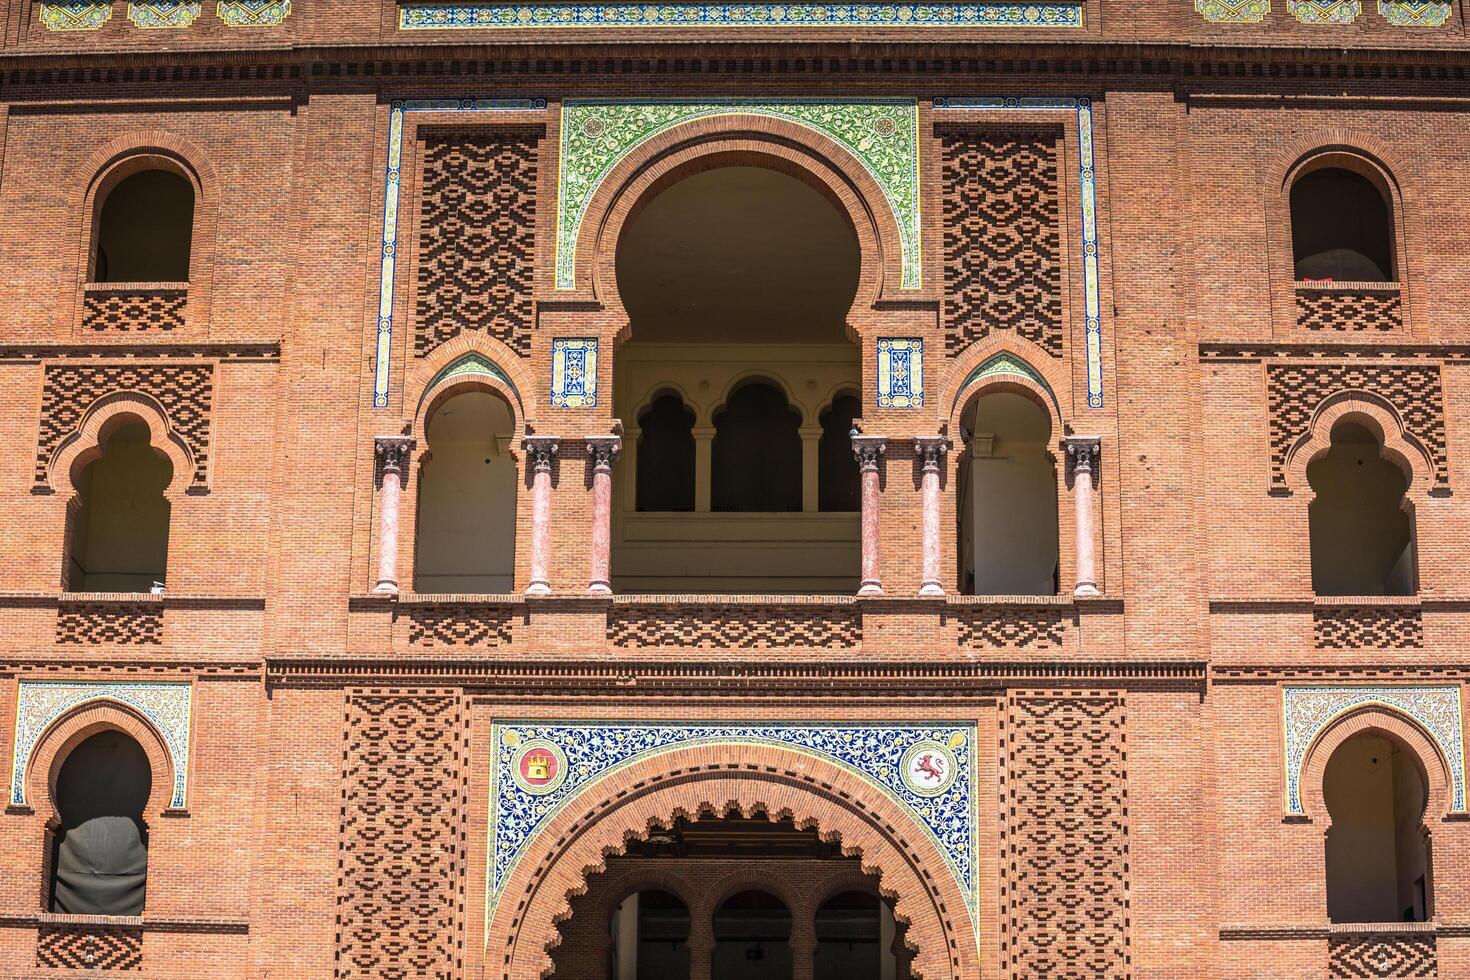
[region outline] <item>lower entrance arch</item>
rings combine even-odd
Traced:
[[[507,876],[487,920],[485,962],[493,968],[485,975],[514,980],[539,980],[557,967],[554,956],[563,941],[562,927],[575,916],[573,898],[588,891],[589,877],[607,872],[609,860],[656,845],[681,823],[711,817],[739,820],[765,819],[800,832],[811,832],[875,879],[874,889],[891,908],[904,937],[903,955],[911,977],[933,980],[979,975],[975,930],[968,917],[966,896],[937,847],[906,808],[842,765],[798,751],[770,745],[707,744],[677,748],[643,759],[594,782],[568,800],[546,821]],[[689,895],[678,880],[645,880],[642,886],[676,895],[690,910],[691,919],[712,914],[722,900],[745,889],[745,885]],[[813,895],[802,919],[793,913],[792,928],[810,929],[818,905],[828,896]],[[752,883],[749,888],[775,892],[775,888]]]

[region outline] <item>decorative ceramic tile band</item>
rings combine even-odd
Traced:
[[[278,26],[288,18],[292,11],[291,0],[218,0],[217,16],[229,27],[267,27]]]
[[[1050,398],[1058,416],[1062,416],[1060,406],[1052,387],[1038,371],[1027,362],[1006,352],[1002,352],[992,356],[975,368],[960,386],[956,389],[955,404],[951,406],[951,412],[958,407],[958,403],[973,386],[990,378],[1005,377],[1014,377],[1025,378],[1045,391]]]
[[[825,27],[934,28],[1082,28],[1084,8],[1082,3],[794,3],[686,3],[634,2],[630,3],[516,3],[407,5],[400,10],[400,28],[404,30],[464,30],[631,28],[638,29],[697,27],[726,28],[821,28]]]
[[[202,12],[202,3],[197,0],[154,0],[154,2],[139,2],[135,0],[129,3],[128,14],[129,20],[137,27],[147,29],[163,29],[188,27],[196,21]]]
[[[1075,111],[1077,119],[1079,170],[1079,197],[1081,213],[1086,360],[1087,366],[1088,406],[1095,409],[1103,407],[1102,353],[1094,149],[1091,99],[1086,97],[1039,98],[1010,97],[970,99],[934,99],[935,109],[984,110],[1052,110]]]
[[[56,2],[42,2],[40,10],[41,21],[50,32],[99,30],[112,17],[113,7],[111,0],[96,2],[92,0],[56,0]]]
[[[518,409],[524,414],[524,406],[519,392],[513,381],[499,366],[480,354],[472,352],[460,357],[440,371],[424,389],[424,397],[443,383],[454,378],[477,375],[492,377],[507,387],[515,398]]]
[[[1288,0],[1288,8],[1294,18],[1301,23],[1319,25],[1346,25],[1355,22],[1362,10],[1360,0]]]
[[[558,408],[591,408],[597,405],[598,355],[598,340],[594,338],[555,338],[553,342],[552,365],[551,405]]]
[[[491,911],[522,856],[541,830],[594,782],[640,761],[681,747],[738,744],[778,746],[837,764],[904,808],[944,856],[974,913],[978,887],[978,795],[974,762],[975,727],[949,723],[926,725],[713,725],[693,723],[628,724],[603,722],[560,725],[535,722],[509,722],[492,725],[493,760],[488,905]]]
[[[407,113],[424,111],[455,112],[508,111],[546,109],[546,99],[417,99],[391,102],[381,249],[380,290],[374,370],[374,409],[386,409],[388,405],[396,262],[397,228],[400,201],[404,119]]]
[[[1195,9],[1205,20],[1212,23],[1231,24],[1261,23],[1271,10],[1270,0],[1195,0]]]
[[[923,341],[918,338],[880,338],[877,342],[877,403],[880,408],[910,408],[921,407],[924,401],[923,378]]]
[[[1418,2],[1414,0],[1407,2],[1389,2],[1389,0],[1378,0],[1378,10],[1383,17],[1395,26],[1418,27],[1441,27],[1448,21],[1452,13],[1452,5],[1447,2]]]
[[[118,702],[138,712],[152,724],[167,745],[174,774],[170,808],[181,809],[186,805],[186,795],[192,688],[188,683],[112,682],[89,683],[80,682],[20,681],[13,755],[10,803],[17,806],[26,805],[25,776],[32,756],[41,738],[53,723],[79,706],[92,702],[108,700]]]
[[[917,289],[921,281],[918,109],[916,100],[835,101],[797,100],[774,102],[735,99],[716,101],[670,100],[643,102],[608,100],[568,100],[562,106],[556,271],[556,288],[575,289],[577,239],[585,214],[599,186],[613,168],[637,146],[670,129],[701,118],[740,114],[772,117],[799,124],[837,142],[863,164],[881,189],[898,223],[902,256],[902,289]]]
[[[1283,728],[1287,813],[1302,814],[1301,785],[1302,767],[1310,747],[1333,722],[1348,713],[1366,707],[1380,707],[1412,719],[1438,746],[1447,761],[1452,783],[1452,811],[1465,812],[1465,791],[1463,737],[1460,692],[1458,685],[1404,687],[1388,686],[1316,687],[1283,687]]]

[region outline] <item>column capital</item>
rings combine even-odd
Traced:
[[[376,487],[381,487],[383,474],[389,471],[400,474],[404,471],[416,446],[416,439],[408,436],[377,436],[374,443],[374,482]]]
[[[861,435],[854,429],[851,438],[854,454],[859,464],[860,470],[876,470],[880,459],[886,452],[886,437]]]
[[[622,437],[615,435],[608,436],[590,436],[585,439],[588,454],[592,457],[595,468],[610,468],[622,451]]]
[[[1093,437],[1070,436],[1063,439],[1069,476],[1074,476],[1079,472],[1084,472],[1090,476],[1095,476],[1100,462],[1100,437]]]
[[[522,443],[523,450],[527,452],[534,470],[550,472],[552,461],[559,449],[560,438],[555,436],[533,435],[525,438]]]
[[[915,452],[919,456],[924,471],[937,470],[943,458],[952,446],[951,440],[947,437],[942,435],[917,436],[913,439]]]

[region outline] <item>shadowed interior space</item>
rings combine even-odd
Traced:
[[[171,507],[164,493],[173,477],[171,461],[150,445],[148,425],[136,419],[121,418],[101,434],[101,455],[84,466],[73,481],[77,492],[71,506],[64,588],[74,592],[149,592],[155,584],[165,584]]]
[[[1394,278],[1393,237],[1389,204],[1382,191],[1366,177],[1346,169],[1329,167],[1311,171],[1292,183],[1290,199],[1295,275],[1297,280],[1372,282],[1390,281]]]
[[[154,282],[188,282],[194,212],[194,189],[182,175],[164,170],[145,170],[123,179],[106,196],[99,213],[93,281],[101,283]]]
[[[1315,496],[1309,507],[1312,580],[1315,594],[1323,596],[1402,596],[1416,593],[1417,579],[1412,516],[1404,497],[1409,483],[1401,467],[1381,456],[1381,441],[1363,425],[1345,420],[1332,429],[1330,449],[1308,466],[1307,477]]]
[[[57,777],[55,792],[58,824],[52,839],[52,875],[50,909],[54,912],[85,915],[142,915],[145,901],[148,833],[142,817],[151,789],[152,770],[146,753],[133,738],[117,730],[106,730],[88,737],[68,754]]]

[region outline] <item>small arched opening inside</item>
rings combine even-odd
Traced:
[[[715,912],[713,922],[714,948],[711,973],[713,980],[789,980],[792,976],[791,911],[779,897],[765,890],[751,889],[729,896]]]
[[[861,890],[848,890],[829,898],[817,911],[815,918],[816,950],[814,980],[893,980],[899,970],[894,950],[897,928],[891,906],[875,893]]]
[[[143,817],[151,789],[152,769],[146,752],[132,737],[120,731],[108,729],[87,737],[68,754],[57,773],[54,791],[56,822],[51,838],[51,874],[49,908],[51,912],[86,915],[142,915],[146,893],[148,830]]]
[[[612,557],[613,588],[624,593],[851,593],[858,582],[859,526],[856,512],[844,506],[846,472],[820,418],[831,392],[860,389],[859,353],[846,324],[862,272],[857,234],[845,208],[815,179],[772,157],[748,155],[699,160],[654,182],[621,230],[616,259],[617,288],[629,318],[629,339],[617,351],[614,369],[614,415],[638,418],[637,465],[616,467]],[[834,417],[858,413],[855,399],[829,408]],[[664,393],[682,391],[682,414]],[[822,490],[824,472],[837,484]]]
[[[1338,746],[1326,764],[1323,777],[1323,797],[1331,821],[1326,840],[1326,888],[1329,919],[1334,923],[1426,921],[1430,913],[1430,854],[1423,821],[1428,797],[1426,774],[1418,756],[1390,734],[1371,729],[1357,733]]]
[[[611,980],[638,980],[643,977],[661,980],[688,980],[690,973],[689,937],[691,920],[689,908],[679,896],[660,889],[643,889],[623,900],[614,911],[610,923],[611,942],[608,975]]]
[[[961,415],[961,433],[966,447],[958,469],[957,505],[959,524],[960,584],[962,593],[985,595],[1056,595],[1059,585],[1059,539],[1056,459],[1050,447],[1052,423],[1048,412],[1029,396],[1010,390],[990,390],[975,397]]]
[[[860,478],[858,464],[852,448],[851,433],[861,413],[859,397],[856,392],[843,392],[838,394],[820,416],[821,433],[818,450],[819,468],[818,484],[819,496],[818,509],[823,512],[860,512]]]
[[[1359,172],[1342,167],[1326,166],[1306,171],[1293,182],[1289,191],[1295,279],[1301,281],[1388,282],[1395,277],[1393,220],[1389,196],[1378,183]]]
[[[1412,511],[1405,497],[1409,481],[1401,467],[1382,457],[1382,440],[1362,423],[1345,418],[1332,427],[1329,450],[1310,462],[1305,473],[1315,496],[1308,508],[1313,590],[1319,596],[1413,595],[1418,588]]]
[[[497,392],[473,387],[451,395],[433,409],[426,426],[428,452],[419,469],[415,544],[414,589],[420,593],[496,594],[513,592],[518,468],[510,447],[516,421],[510,404]]]
[[[195,199],[193,183],[177,172],[164,169],[145,169],[123,178],[107,192],[98,211],[92,279],[96,283],[188,282],[194,223]]]
[[[164,493],[173,479],[173,463],[151,444],[149,426],[135,416],[119,415],[110,420],[100,432],[98,449],[73,477],[76,494],[69,507],[63,587],[70,592],[147,592],[165,585],[171,505]]]

